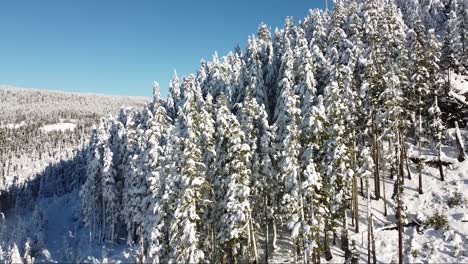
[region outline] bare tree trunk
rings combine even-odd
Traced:
[[[303,255],[303,259],[304,263],[308,263],[308,253],[306,249],[305,243],[304,234],[306,234],[306,224],[304,211],[303,192],[302,183],[302,179],[300,175],[298,175],[299,188],[300,194],[300,204],[301,222],[302,230],[303,234],[301,243],[300,247],[302,247]]]
[[[403,229],[402,214],[401,209],[402,211],[401,204],[401,189],[402,187],[401,182],[401,178],[403,178],[403,175],[400,175],[397,180],[398,181],[397,188],[397,206],[398,236],[398,244],[399,260],[399,264],[403,264]]]
[[[272,254],[277,247],[277,232],[276,219],[277,218],[273,217],[272,224],[273,224],[272,229],[273,227],[273,233],[272,246],[273,250]]]
[[[375,199],[378,200],[380,199],[380,186],[379,165],[379,149],[377,137],[377,131],[375,121],[376,123],[375,116],[375,110],[372,115],[372,138],[373,142],[372,147],[372,151],[374,163],[374,183],[375,195]]]
[[[366,200],[367,206],[367,236],[368,234],[367,241],[367,263],[370,264],[371,262],[371,218],[370,209],[371,211],[370,202],[369,178],[367,175],[366,180],[366,184],[367,202]]]
[[[441,181],[444,181],[444,175],[442,162],[441,158],[442,148],[442,143],[440,139],[438,141],[438,162],[439,160],[438,164],[439,170]]]
[[[328,261],[332,259],[333,257],[332,253],[331,252],[330,245],[329,232],[328,227],[328,223],[325,223],[324,246],[325,259]],[[327,219],[326,221],[328,221]]]
[[[352,203],[353,213],[352,221],[355,226],[355,232],[359,234],[359,210],[357,184],[357,176],[355,172],[353,175],[352,200],[354,202]],[[356,166],[356,153],[355,151],[356,149],[355,132],[353,129],[353,133],[352,154],[352,158],[353,168],[357,167]]]
[[[418,121],[418,131],[419,129],[418,138],[418,158],[419,156],[418,163],[418,167],[419,181],[418,192],[419,194],[423,194],[422,179],[422,175],[423,165],[421,157],[422,147],[421,148],[422,140],[422,119],[421,108],[419,108]],[[421,96],[419,96],[419,102],[421,102]]]
[[[407,153],[406,147],[403,146],[404,154],[404,161],[405,163],[408,176],[408,179],[412,180],[411,171],[409,165],[409,163]],[[404,184],[404,176],[402,176],[401,183]]]
[[[105,206],[105,202],[103,201],[102,203],[103,211],[101,227],[101,231],[100,242],[105,241],[105,221],[106,213]]]
[[[314,248],[314,258],[313,263],[320,264],[321,260],[320,253],[321,255],[320,248],[321,250],[320,240],[320,236],[318,231],[315,238],[316,240],[316,244],[317,242],[316,248]]]
[[[215,230],[213,225],[212,224],[211,231],[211,250],[212,250],[211,254],[212,258],[212,262],[215,263],[216,261],[217,255],[215,245]]]
[[[374,230],[373,223],[373,214],[371,214],[370,219],[371,229],[370,227],[371,237],[372,245],[371,243],[372,248],[373,264],[376,264],[377,262],[376,256],[375,241],[374,233],[373,228]]]
[[[377,134],[376,136],[376,148],[377,146],[376,153],[376,162],[375,167],[376,177],[376,181],[375,186],[376,184],[377,188],[376,200],[379,200],[381,196],[381,192],[380,181],[381,183],[380,176],[380,144],[378,140],[377,139]]]
[[[462,140],[459,128],[458,123],[459,122],[455,121],[456,135],[456,140],[458,151],[459,151],[458,160],[460,162],[464,161],[466,159],[464,147],[464,144]]]
[[[345,259],[347,259],[350,257],[351,253],[349,248],[348,229],[348,223],[346,211],[345,209],[344,213],[343,224],[341,236],[341,249],[344,251],[345,255]]]
[[[252,262],[252,252],[251,252],[253,248],[251,226],[251,221],[250,216],[247,225],[247,231],[248,235],[247,248],[248,248],[247,253],[248,255],[247,262]],[[241,256],[246,256],[244,255],[245,251],[242,249],[245,247],[241,246]],[[245,258],[243,258],[242,257],[241,262],[245,262]]]
[[[402,133],[400,130],[398,133],[399,157],[399,173],[400,175],[404,175],[404,162],[406,158],[406,154],[404,142],[403,138]],[[411,178],[410,174],[408,174],[409,179],[411,179]]]
[[[251,235],[250,235],[252,246],[253,251],[254,263],[258,264],[259,262],[259,260],[257,246],[255,235],[255,231],[253,223],[252,218],[251,212],[249,212],[249,218],[250,218],[249,222]]]
[[[384,179],[383,182],[383,194],[384,210],[384,216],[387,216],[387,206],[386,195],[385,184],[386,186],[385,181]]]
[[[361,185],[360,192],[362,197],[364,197],[364,188],[363,179],[364,178],[360,177],[360,187]]]
[[[265,203],[265,223],[266,221],[265,228],[265,263],[268,264],[269,258],[269,230],[270,218],[268,212],[268,198],[266,194],[264,199]]]

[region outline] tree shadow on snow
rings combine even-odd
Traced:
[[[79,188],[84,183],[86,172],[86,155],[87,149],[76,151],[76,154],[68,160],[61,160],[56,163],[51,163],[41,172],[37,174],[34,178],[19,185],[10,186],[6,191],[0,192],[0,212],[4,213],[6,217],[13,214],[23,212],[27,210],[33,209],[39,199],[51,197],[58,197],[71,192]]]

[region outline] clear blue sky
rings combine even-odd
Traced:
[[[210,59],[215,50],[222,57],[237,44],[244,48],[248,35],[256,33],[258,24],[263,21],[272,28],[283,27],[285,16],[293,16],[296,21],[303,18],[311,8],[324,8],[324,0],[211,0],[187,1],[129,0],[125,1],[115,0],[4,0],[0,2],[0,83],[26,87],[124,95],[138,95],[149,96],[152,91],[152,80],[160,82],[162,94],[166,94],[168,84],[175,68],[180,76],[195,72],[202,58]]]

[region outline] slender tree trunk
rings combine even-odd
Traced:
[[[360,177],[360,188],[361,186],[360,190],[361,196],[364,197],[364,188],[363,179],[364,178]]]
[[[330,242],[329,235],[328,224],[328,220],[325,221],[327,221],[325,224],[324,241],[324,247],[325,259],[328,261],[332,259],[333,257],[332,252],[331,254]]]
[[[253,262],[252,259],[253,242],[252,239],[251,221],[251,220],[250,216],[247,224],[248,238],[247,245],[248,251],[247,249],[248,259],[248,263]],[[241,259],[241,262],[243,262],[245,261],[244,257],[243,259]],[[244,250],[242,250],[242,255],[244,256]]]
[[[381,181],[383,182],[383,194],[384,210],[384,216],[387,216],[387,206],[386,195],[385,184],[386,186],[385,180]]]
[[[212,225],[211,230],[211,249],[212,263],[216,263],[217,254],[215,246],[215,230],[214,225]]]
[[[345,259],[349,259],[349,258],[351,254],[349,247],[348,230],[348,221],[346,211],[345,209],[343,219],[343,224],[341,236],[341,249],[344,251],[345,255]]]
[[[392,180],[394,180],[395,173],[398,173],[399,170],[403,170],[403,169],[400,165],[399,159],[401,158],[400,151],[401,151],[400,148],[399,141],[398,139],[395,145],[395,151],[394,162],[390,163],[392,164],[390,178]]]
[[[459,151],[458,160],[460,162],[464,161],[466,159],[464,147],[464,144],[461,138],[461,135],[459,129],[458,123],[459,122],[455,121],[456,135],[456,140],[458,151]]]
[[[251,212],[249,212],[249,222],[248,226],[249,236],[249,240],[250,244],[249,253],[250,259],[249,257],[249,262],[252,262],[252,256],[253,258],[253,263],[254,263],[258,264],[259,262],[257,246],[255,235],[255,231],[253,223],[252,216]]]
[[[102,239],[99,241],[105,241],[105,222],[106,212],[105,207],[105,203],[103,200],[103,212],[102,223],[101,227]]]
[[[255,225],[254,227],[253,222],[251,219],[251,225],[252,235],[254,250],[254,259],[256,264],[260,263],[259,262],[259,257],[257,243],[256,238]],[[252,216],[249,217],[252,219]]]
[[[303,259],[304,263],[308,263],[308,253],[306,249],[305,243],[304,234],[306,234],[306,224],[304,210],[304,206],[302,186],[302,180],[300,175],[298,175],[300,201],[300,205],[301,221],[302,230],[303,234],[302,235],[302,242],[297,244],[301,244],[297,246],[302,247],[303,256]]]
[[[114,240],[114,226],[115,228],[114,219],[113,221],[114,217],[115,216],[112,216],[111,227],[111,241],[113,244]]]
[[[352,221],[355,226],[355,232],[359,234],[359,212],[358,195],[357,176],[354,172],[353,177],[352,202],[353,201],[352,205],[353,211],[352,209],[353,214]],[[355,153],[356,145],[355,137],[355,132],[353,129],[353,133],[352,154],[352,158],[353,168],[357,167],[356,166],[356,151]]]
[[[268,264],[269,258],[269,229],[270,219],[268,211],[268,198],[266,194],[264,199],[265,201],[265,216],[266,218],[265,223],[266,221],[265,228],[265,263]]]
[[[442,162],[441,158],[442,148],[442,143],[439,137],[438,144],[438,162],[439,160],[438,164],[439,170],[441,181],[444,181],[444,175]]]
[[[398,133],[399,157],[399,173],[400,175],[404,175],[404,162],[406,159],[406,154],[404,142],[403,138],[402,133],[400,130]],[[409,175],[408,173],[408,178],[411,179],[410,173]]]
[[[412,179],[411,172],[409,165],[409,163],[407,153],[406,147],[403,147],[404,153],[404,161],[405,163],[408,176],[409,181],[410,180]],[[402,176],[401,183],[404,184],[404,176]]]
[[[400,159],[399,162],[399,174],[402,175],[402,184],[404,184],[404,172],[405,162],[406,164],[406,168],[408,176],[408,179],[412,180],[411,179],[411,172],[409,168],[409,164],[408,161],[406,148],[404,142],[404,138],[403,133],[401,130],[398,132],[399,150]]]
[[[371,244],[372,248],[373,264],[376,264],[377,262],[376,256],[375,241],[374,233],[373,220],[373,214],[371,213],[370,219],[371,229],[370,227],[371,235],[371,239],[372,243]]]
[[[378,144],[377,135],[377,131],[375,121],[376,123],[375,116],[375,110],[372,115],[372,140],[373,142],[372,147],[372,151],[374,163],[374,183],[375,195],[375,199],[378,200],[380,199],[380,188],[379,169],[379,163],[378,159],[379,153],[378,147],[379,148]]]
[[[377,138],[377,133],[376,136],[376,162],[375,166],[376,176],[376,182],[375,184],[377,188],[376,200],[379,200],[381,196],[381,192],[380,181],[381,183],[380,176],[380,144]]]
[[[371,211],[370,202],[370,193],[369,182],[369,178],[367,175],[366,180],[366,184],[367,202],[366,200],[367,206],[367,251],[367,263],[370,264],[371,262],[371,216],[370,209]]]
[[[314,249],[314,258],[313,263],[320,264],[321,260],[320,254],[321,256],[320,248],[321,250],[320,240],[320,236],[318,231],[317,234],[315,236],[316,242],[317,244],[315,248]]]
[[[421,109],[419,109],[418,122],[419,131],[418,136],[418,158],[419,156],[418,163],[418,174],[419,181],[418,192],[419,194],[423,194],[422,178],[423,162],[422,164],[421,153],[422,149],[421,145],[422,135],[422,124]],[[419,96],[419,102],[421,102],[421,96]]]
[[[305,239],[304,234],[306,233],[305,226],[305,220],[304,213],[302,197],[301,195],[301,213],[303,234],[302,235],[302,242],[300,246],[302,247],[303,258],[303,262],[306,263],[308,263],[308,252],[306,249]]]
[[[400,175],[397,180],[398,181],[397,188],[397,218],[398,224],[397,222],[398,228],[398,244],[399,260],[399,264],[403,264],[403,229],[401,201],[401,189],[402,187],[401,182],[401,178],[403,178],[403,175]]]
[[[273,250],[272,254],[277,247],[277,230],[276,219],[274,216],[272,222],[273,226],[272,225],[273,230],[273,237],[272,246]]]

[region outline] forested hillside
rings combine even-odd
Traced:
[[[91,127],[102,118],[115,113],[124,105],[142,108],[148,99],[133,97],[123,97],[89,94],[79,94],[21,88],[0,85],[0,199],[8,199],[3,193],[11,189],[23,188],[28,181],[35,181],[40,174],[50,174],[50,178],[63,178],[64,168],[58,170],[52,168],[57,164],[66,163],[74,159],[79,160],[79,155],[87,146]],[[0,206],[1,211],[14,205],[3,200]],[[49,193],[64,193],[56,186],[51,186]],[[72,166],[78,167],[85,165],[83,156],[83,162]],[[28,203],[30,197],[24,197],[24,202]],[[51,180],[50,185],[55,181]]]
[[[257,34],[249,37],[244,51],[238,48],[220,59],[216,53],[210,61],[202,61],[197,73],[180,78],[175,73],[166,99],[161,99],[158,83],[153,86],[154,99],[139,112],[124,109],[94,126],[87,146],[75,158],[87,164],[81,173],[71,172],[58,179],[40,177],[39,194],[43,192],[42,186],[60,181],[73,182],[82,175],[83,181],[70,187],[56,198],[34,198],[34,213],[25,212],[23,225],[29,227],[21,235],[0,233],[5,260],[39,261],[102,262],[108,261],[168,263],[257,263],[298,262],[302,263],[413,262],[468,262],[467,220],[468,163],[465,152],[468,82],[468,2],[463,0],[367,0],[336,0],[331,11],[313,10],[297,24],[288,17],[283,28],[273,30],[263,23],[259,26]],[[21,214],[6,210],[5,226],[11,226],[14,218]],[[47,216],[52,216],[61,227],[46,226]],[[61,246],[52,240],[53,235],[65,241]],[[65,217],[57,217],[63,208]]]

